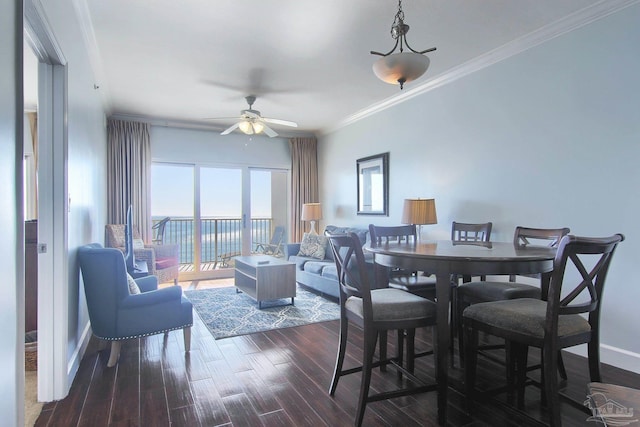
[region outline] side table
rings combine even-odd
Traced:
[[[294,305],[294,299],[296,295],[295,263],[268,256],[261,255],[259,256],[239,256],[235,258],[235,285],[237,293],[242,291],[257,301],[259,309],[261,310],[263,301],[287,298],[291,298],[291,305]]]
[[[131,277],[135,279],[148,276],[149,274],[147,263],[143,261],[139,261],[134,263],[132,271],[128,271],[128,272]]]

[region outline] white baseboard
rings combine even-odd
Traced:
[[[74,379],[79,368],[80,363],[85,353],[87,347],[89,343],[92,333],[90,322],[88,322],[83,330],[81,337],[71,357],[67,366],[67,370],[68,384],[71,385]]]
[[[605,344],[600,344],[600,357],[602,363],[614,366],[618,368],[640,374],[640,354]],[[586,357],[587,357],[587,349],[586,345],[582,345],[566,349],[566,351]]]

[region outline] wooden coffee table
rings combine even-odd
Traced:
[[[255,256],[239,256],[235,258],[235,285],[237,293],[241,291],[245,293],[256,300],[260,310],[262,301],[291,298],[291,305],[294,305],[294,299],[296,295],[295,263],[276,258],[271,256],[259,255]]]

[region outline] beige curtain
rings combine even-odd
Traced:
[[[30,129],[32,146],[33,158],[33,165],[37,178],[38,164],[38,141],[37,118],[37,112],[27,112],[26,114],[28,118]],[[32,210],[29,216],[32,218],[38,218],[38,198],[37,196],[38,192],[37,179],[35,179],[33,183],[33,193],[34,197],[32,197]]]
[[[124,121],[109,119],[107,127],[108,147],[107,159],[108,175],[107,181],[108,201],[108,222],[112,224],[124,224],[126,220],[126,212],[129,205],[133,205],[133,222],[138,228],[144,241],[148,243],[152,240],[151,225],[150,190],[151,152],[150,147],[149,125],[145,123]]]
[[[295,242],[301,241],[304,232],[304,228],[300,219],[303,203],[315,203],[319,202],[318,174],[317,155],[317,141],[315,137],[307,138],[293,138],[289,140],[292,162],[291,170],[292,176],[292,192],[291,196],[292,204],[290,241]],[[318,226],[318,230],[322,229]]]

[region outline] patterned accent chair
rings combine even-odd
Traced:
[[[147,276],[137,279],[128,278],[123,253],[115,248],[104,248],[98,243],[92,243],[78,248],[78,260],[83,279],[88,311],[93,334],[98,338],[111,342],[111,351],[107,367],[113,367],[118,360],[122,340],[137,338],[183,328],[185,351],[190,351],[191,327],[193,323],[192,303],[183,295],[181,287],[175,286],[158,289],[158,279],[154,276]]]
[[[133,227],[134,249],[134,253],[136,261],[145,261],[150,275],[154,275],[158,277],[158,282],[163,283],[173,280],[175,285],[177,285],[179,272],[180,257],[180,246],[177,244],[152,245],[144,244],[136,227]],[[106,247],[116,248],[125,253],[125,224],[108,224],[105,226],[106,242]]]

